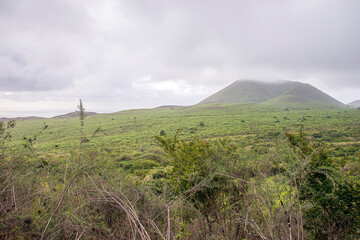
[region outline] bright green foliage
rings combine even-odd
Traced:
[[[317,142],[309,141],[303,130],[303,126],[302,125],[297,136],[289,133],[286,133],[289,142],[292,146],[294,150],[298,155],[302,159],[309,159],[310,169],[315,169],[321,166],[331,166],[332,164],[331,160],[328,156],[328,149],[325,144],[321,142]]]
[[[179,227],[179,233],[174,237],[177,239],[184,239],[188,236],[191,236],[191,234],[185,230],[185,224],[184,222],[180,222]]]
[[[360,235],[360,186],[359,181],[352,180],[337,169],[333,163],[332,159],[328,157],[328,151],[326,145],[320,142],[314,142],[310,141],[301,128],[298,134],[293,134],[287,133],[288,140],[302,165],[298,168],[297,183],[300,193],[300,199],[305,212],[305,227],[313,239],[357,239]]]
[[[161,136],[155,136],[158,142],[168,154],[172,160],[171,165],[173,166],[169,180],[170,184],[174,189],[175,195],[186,199],[196,209],[197,209],[207,222],[210,233],[212,232],[214,223],[220,224],[217,214],[220,212],[225,215],[230,211],[230,197],[232,197],[232,201],[239,198],[239,190],[236,190],[238,184],[222,174],[226,167],[224,163],[229,158],[236,148],[230,145],[228,140],[222,139],[215,141],[202,140],[195,137],[188,141],[177,138],[179,131],[173,137]],[[233,196],[234,192],[238,195]]]
[[[210,156],[214,154],[213,153],[209,142],[198,138],[194,138],[189,141],[181,140],[178,139],[178,132],[173,137],[169,137],[165,134],[162,136],[156,136],[157,141],[164,149],[172,159],[172,163],[173,168],[171,174],[170,183],[174,186],[177,193],[182,193],[191,189],[199,184],[212,174],[214,172],[209,161]]]

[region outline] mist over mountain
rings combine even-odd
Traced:
[[[218,103],[259,103],[298,102],[312,102],[312,101],[342,106],[344,104],[318,89],[309,84],[299,82],[291,81],[265,82],[254,80],[238,80],[200,102],[199,104]]]

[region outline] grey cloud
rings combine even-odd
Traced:
[[[0,54],[0,65],[2,66],[0,69],[1,91],[44,91],[48,90],[61,89],[70,86],[72,82],[61,77],[66,69],[60,67],[59,69],[55,68],[51,69],[45,67],[45,66],[30,64],[20,59],[15,56],[3,55]]]
[[[359,67],[360,48],[356,47],[360,33],[355,23],[360,21],[358,12],[359,8],[359,2],[353,1],[303,1],[299,2],[291,1],[232,1],[230,5],[217,1],[183,1],[180,6],[176,4],[164,7],[164,1],[155,1],[149,6],[141,1],[131,5],[136,11],[141,13],[139,18],[150,18],[148,29],[153,33],[147,41],[153,41],[152,46],[158,57],[169,66],[191,72],[208,65],[220,70],[231,67],[240,69],[267,68],[273,68],[276,72],[291,71],[300,75],[327,72],[336,75],[341,75],[344,70],[358,71]],[[264,77],[257,70],[259,77]]]
[[[360,91],[360,47],[360,30],[357,25],[360,21],[360,2],[356,0],[316,0],[294,1],[277,0],[273,1],[231,0],[226,2],[214,0],[185,1],[159,0],[149,1],[83,0],[26,1],[16,0],[8,1],[0,0],[0,93],[6,91],[17,93],[27,95],[34,100],[40,91],[51,91],[51,99],[66,98],[76,99],[81,96],[101,102],[101,98],[115,102],[126,102],[132,106],[152,105],[162,103],[187,104],[196,103],[213,91],[239,78],[286,79],[304,81],[329,89],[344,89],[349,86]],[[192,93],[184,99],[180,89],[169,95],[161,90],[167,87],[181,88]],[[151,76],[151,82],[139,84],[146,76]],[[344,99],[349,96],[338,95]]]

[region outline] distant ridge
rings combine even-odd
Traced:
[[[360,100],[356,100],[347,104],[348,106],[359,107],[360,107]]]
[[[6,117],[0,118],[0,121],[6,121],[13,120],[17,121],[32,120],[38,120],[45,119],[47,118],[33,116],[30,116],[26,117],[20,117],[8,118]]]
[[[31,120],[35,120],[50,119],[45,117],[27,116],[29,117],[18,117],[10,118],[4,117],[0,118],[0,121],[5,122],[3,121],[13,120],[18,121]],[[79,112],[70,112],[70,113],[59,115],[53,117],[51,117],[55,119],[62,118],[78,117],[79,116]],[[85,112],[85,114],[89,116],[91,115],[95,115],[98,113],[94,112]]]
[[[292,81],[264,82],[253,80],[240,80],[233,83],[202,101],[198,104],[219,103],[275,103],[298,102],[312,102],[314,101],[328,104],[332,104],[341,106],[345,105],[309,84]]]
[[[157,109],[161,109],[174,108],[180,108],[185,106],[173,105],[161,105],[163,106],[154,107]]]
[[[77,117],[79,116],[79,112],[71,112],[66,114],[60,115],[58,115],[51,118],[66,118],[73,117]],[[98,113],[94,112],[85,112],[85,115],[89,116],[91,115],[95,115]]]

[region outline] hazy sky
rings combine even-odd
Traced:
[[[99,112],[113,112],[125,109],[152,107],[163,105],[190,105],[194,104],[238,79],[286,79],[309,83],[345,103],[360,99],[360,0],[354,0],[155,0],[0,0],[0,116],[24,116],[29,115],[50,116],[75,110],[81,97],[87,110]]]

